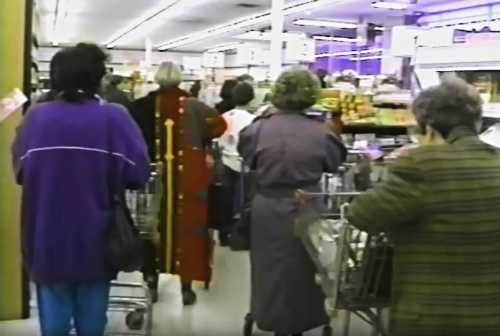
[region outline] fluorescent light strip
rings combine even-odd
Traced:
[[[349,43],[353,43],[360,42],[360,39],[356,38],[348,38],[342,37],[326,36],[317,35],[313,36],[314,39],[320,41],[328,41],[332,42]]]
[[[343,22],[336,21],[318,20],[302,19],[301,19],[294,21],[295,26],[296,25],[305,26],[324,27],[328,28],[349,29],[355,29],[359,26],[355,23]]]
[[[388,1],[378,0],[380,1],[375,1],[371,4],[374,8],[383,9],[402,10],[408,9],[410,5],[410,3],[397,2],[393,1]]]
[[[232,37],[236,39],[248,40],[265,41],[269,41],[272,39],[272,35],[271,31],[264,31],[264,32],[252,30],[245,33],[234,36]],[[283,33],[283,39],[286,41],[295,40],[301,38],[305,38],[306,36],[305,34],[301,33],[300,34],[294,33]]]
[[[157,48],[162,51],[175,48],[196,42],[200,40],[224,34],[235,30],[270,21],[271,17],[271,11],[268,10],[257,14],[245,17],[200,31],[175,39],[157,45]],[[353,0],[301,0],[285,5],[285,15],[289,15],[315,9],[316,8],[331,4],[351,1]]]
[[[367,57],[351,58],[350,57],[350,61],[363,61],[376,60],[380,60],[384,58],[384,56],[365,56]]]
[[[316,58],[331,57],[349,56],[356,55],[360,55],[376,53],[384,52],[384,48],[378,48],[376,49],[372,49],[356,51],[350,51],[331,53],[319,54],[315,56]]]
[[[433,4],[422,7],[419,9],[423,12],[430,13],[436,13],[454,11],[467,9],[472,7],[487,6],[492,5],[491,0],[459,0],[457,1],[452,1],[444,3],[441,3],[433,5]]]
[[[55,9],[53,27],[51,40],[53,46],[58,46],[62,39],[62,35],[64,32],[64,25],[69,9],[69,5],[68,0],[57,0]]]
[[[242,43],[229,43],[231,44],[226,44],[217,46],[213,48],[207,50],[206,52],[211,53],[215,53],[222,52],[230,50],[235,49],[242,45]]]
[[[113,35],[105,44],[108,48],[112,48],[116,46],[121,41],[126,38],[135,31],[143,26],[160,15],[164,13],[179,3],[182,0],[162,0],[160,4],[150,9],[145,13],[123,28]]]

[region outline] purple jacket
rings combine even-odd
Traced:
[[[123,107],[88,99],[79,105],[59,100],[37,105],[28,113],[13,146],[13,159],[17,181],[23,187],[22,208],[22,244],[24,261],[35,282],[42,284],[101,281],[111,279],[113,275],[103,261],[105,241],[106,213],[109,208],[110,184],[132,189],[139,188],[147,181],[150,172],[146,145],[138,127]]]

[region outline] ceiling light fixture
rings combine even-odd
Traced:
[[[230,50],[235,49],[242,45],[242,43],[228,43],[230,44],[225,44],[217,46],[214,47],[207,50],[206,52],[211,53],[217,53],[226,51]]]
[[[492,0],[454,0],[456,1],[438,2],[437,4],[433,4],[425,5],[418,10],[427,13],[439,13],[455,11],[460,11],[465,9],[481,7],[482,6],[487,7],[491,5]]]
[[[124,27],[117,32],[110,38],[104,43],[107,48],[112,48],[121,43],[127,38],[131,36],[132,33],[136,32],[139,28],[143,28],[153,20],[157,18],[173,7],[178,4],[182,0],[162,0],[158,5],[148,10],[142,15],[134,20]]]
[[[417,0],[373,0],[371,5],[375,8],[382,9],[399,10],[403,10],[407,9],[412,5],[416,4]]]
[[[65,32],[64,26],[68,13],[69,8],[70,8],[69,4],[69,0],[57,0],[54,13],[54,18],[52,30],[51,42],[53,46],[58,46],[63,38],[62,36]]]
[[[257,31],[253,30],[232,37],[236,39],[246,40],[265,41],[269,41],[272,39],[272,35],[271,31]],[[283,39],[286,41],[295,40],[299,38],[305,38],[306,36],[305,34],[301,33],[283,33]]]
[[[350,61],[363,61],[376,60],[380,60],[384,58],[385,57],[381,55],[379,56],[374,56],[358,57],[350,58]]]
[[[349,29],[355,29],[359,26],[355,23],[347,22],[334,21],[322,20],[299,19],[293,22],[296,25],[304,26],[323,27],[328,28]]]
[[[251,26],[268,22],[271,20],[271,11],[269,10],[253,15],[240,18],[236,20],[219,25],[178,38],[167,41],[156,46],[161,52],[170,49],[174,49],[186,45],[191,44],[204,39],[228,33],[239,29],[243,29]],[[353,0],[297,0],[292,3],[285,5],[285,15],[289,15],[312,10],[330,4],[345,2]]]
[[[312,37],[314,38],[313,39],[320,41],[340,42],[341,43],[353,43],[360,42],[361,40],[357,38],[352,38],[340,37],[330,36],[316,35]]]
[[[316,58],[333,57],[349,56],[371,54],[384,52],[384,48],[379,48],[375,49],[371,49],[354,51],[345,51],[341,52],[329,53],[319,54],[315,56]]]

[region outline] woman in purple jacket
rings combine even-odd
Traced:
[[[13,147],[13,155],[16,177],[23,188],[22,223],[23,259],[36,286],[42,336],[67,336],[70,332],[72,319],[79,336],[102,336],[105,328],[110,282],[115,274],[104,262],[105,236],[107,223],[106,215],[110,205],[110,186],[129,188],[139,188],[147,181],[149,174],[149,163],[146,146],[139,129],[123,107],[103,102],[97,95],[101,80],[105,73],[106,54],[96,46],[89,44],[80,44],[75,47],[64,49],[56,54],[51,63],[51,81],[55,100],[34,106],[26,116]]]

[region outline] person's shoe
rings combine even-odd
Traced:
[[[220,236],[220,245],[221,247],[225,247],[229,246],[230,239],[230,235],[229,234],[225,234]]]
[[[159,300],[159,296],[158,289],[154,288],[155,289],[150,289],[152,303],[157,303]]]
[[[191,289],[184,289],[182,290],[182,294],[183,302],[184,306],[188,306],[193,305],[196,303],[197,297],[196,293]]]

